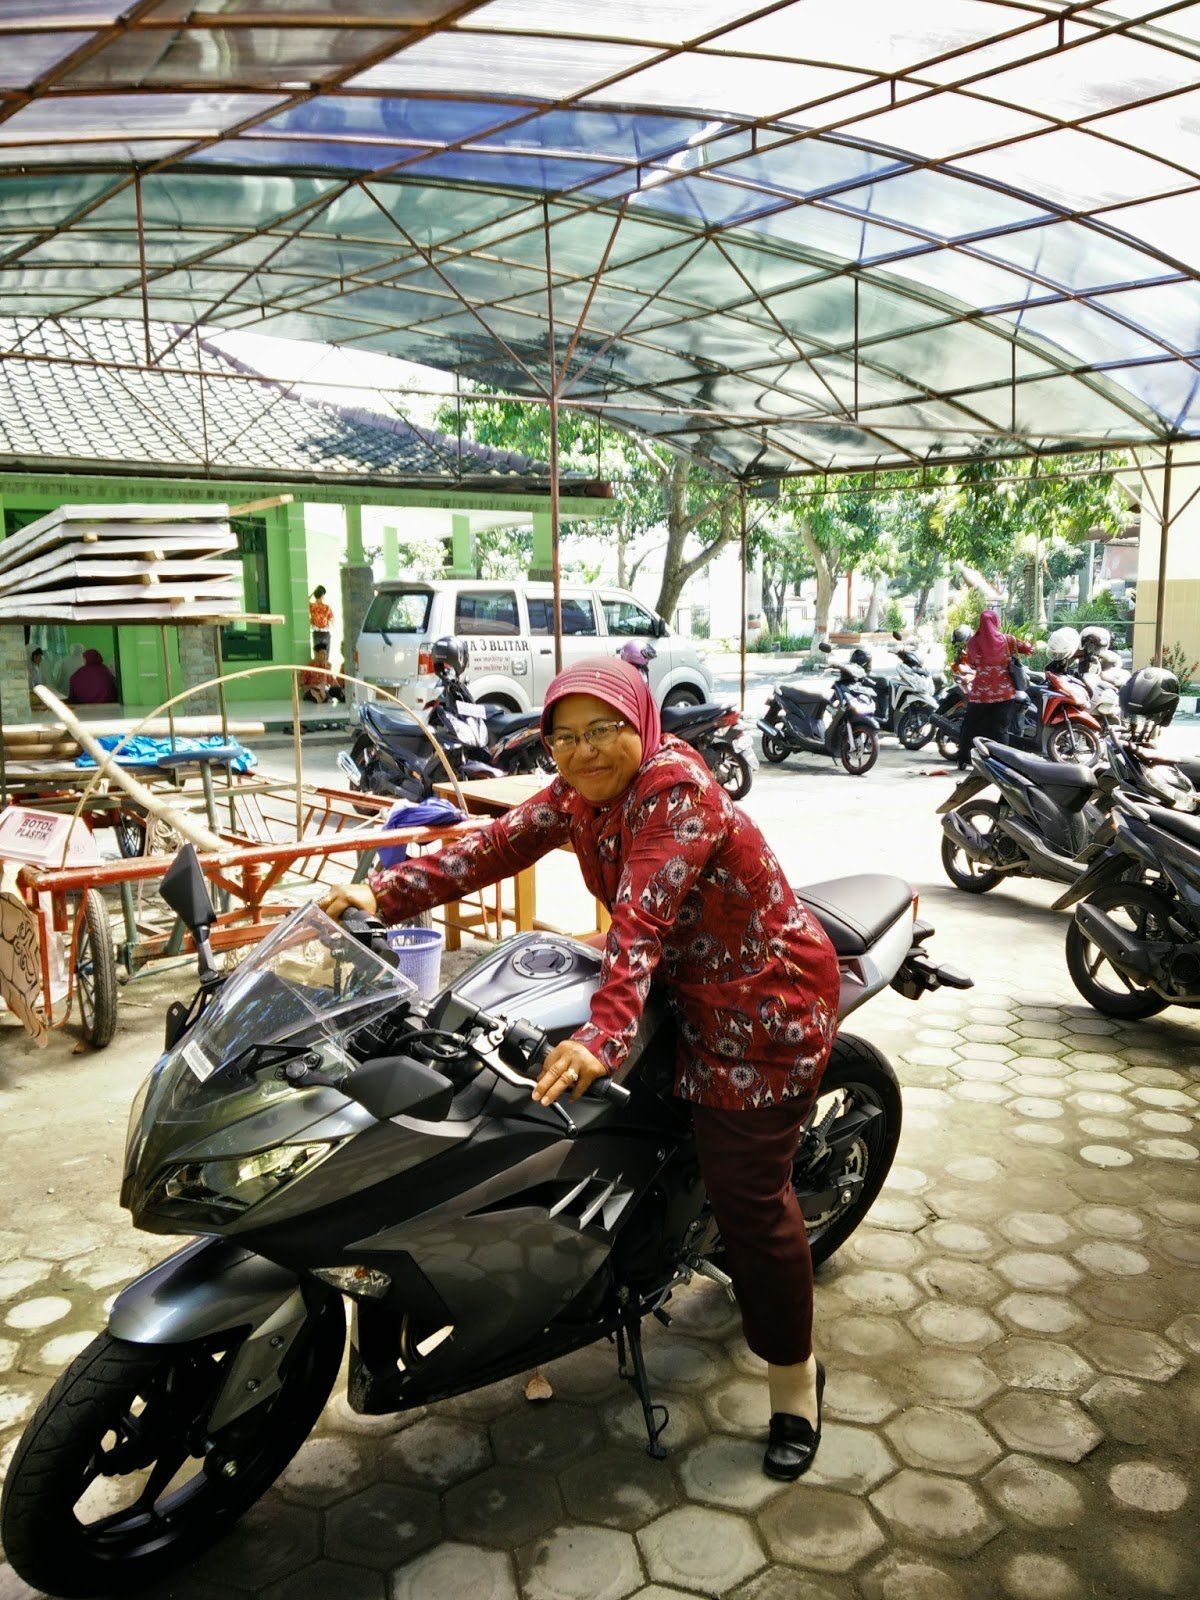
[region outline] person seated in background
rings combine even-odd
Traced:
[[[328,649],[320,648],[314,651],[308,667],[300,676],[300,684],[303,698],[318,705],[332,701],[344,702],[346,697],[343,684],[330,666]]]
[[[28,662],[29,680],[31,688],[39,686],[43,683],[43,666],[44,652],[41,647],[35,647],[29,654]]]
[[[119,696],[116,678],[103,660],[101,653],[95,649],[89,649],[84,652],[84,664],[72,674],[69,683],[68,699],[76,704],[105,704],[117,702]]]

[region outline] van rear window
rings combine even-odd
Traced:
[[[426,590],[386,591],[375,593],[362,627],[362,632],[387,633],[421,633],[427,628],[432,594]]]

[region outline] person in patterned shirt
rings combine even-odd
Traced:
[[[836,1028],[839,987],[838,961],[824,930],[795,896],[757,825],[732,803],[693,749],[661,731],[658,709],[643,677],[624,662],[600,657],[578,663],[555,677],[546,695],[541,730],[559,772],[550,785],[485,828],[450,844],[436,856],[371,874],[367,884],[336,889],[322,904],[335,917],[351,904],[395,922],[518,872],[560,845],[572,844],[587,887],[609,908],[612,919],[588,1022],[549,1053],[532,1096],[546,1106],[567,1091],[576,1100],[594,1079],[620,1070],[638,1028],[653,978],[660,981],[679,1023],[674,1092],[692,1105],[696,1147],[751,1349],[767,1362],[772,1414],[764,1471],[790,1480],[809,1468],[819,1442],[823,1369],[812,1353],[812,1267],[806,1231],[790,1177],[801,1128],[817,1094]]]
[[[1009,664],[1016,654],[1031,654],[1033,646],[1017,637],[1001,632],[997,613],[991,609],[984,609],[975,632],[967,641],[959,660],[972,670],[972,676],[963,682],[967,705],[959,738],[958,770],[966,770],[974,740],[983,737],[1007,744],[1010,737],[1016,687]]]

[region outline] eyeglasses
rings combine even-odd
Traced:
[[[621,731],[631,725],[620,719],[594,722],[580,736],[567,729],[547,734],[545,742],[556,762],[568,760],[575,752],[582,738],[595,751],[600,752],[611,746]]]

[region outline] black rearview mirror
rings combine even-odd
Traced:
[[[194,846],[188,842],[177,853],[161,882],[159,894],[194,935],[198,930],[210,928],[215,920],[215,913]]]
[[[819,651],[826,654],[831,654],[834,648],[828,640],[821,640],[818,646]]]

